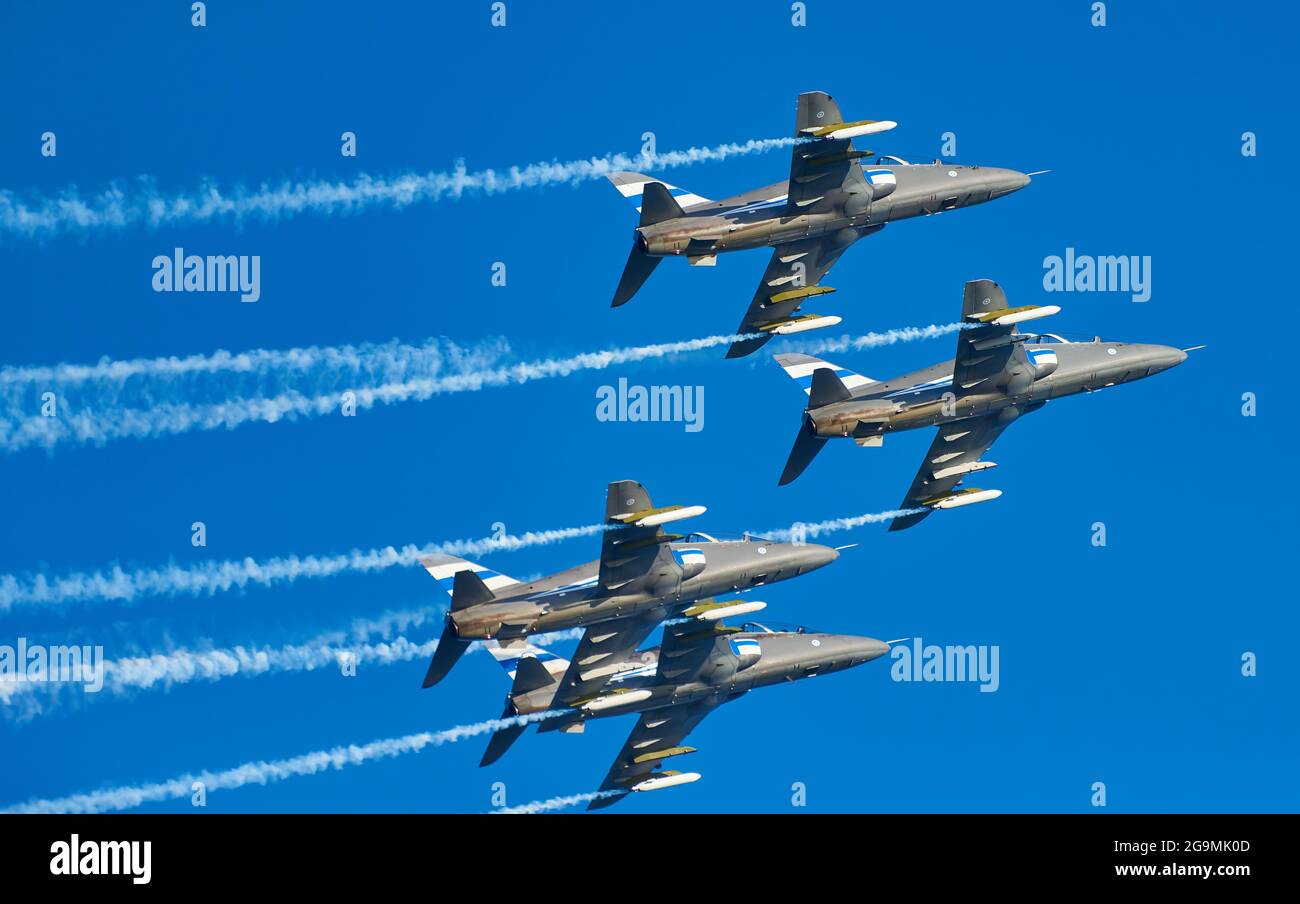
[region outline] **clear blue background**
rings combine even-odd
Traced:
[[[809,811],[1089,811],[1091,782],[1106,782],[1110,811],[1296,810],[1294,515],[1287,488],[1297,442],[1289,316],[1294,293],[1289,155],[1294,148],[1295,10],[1283,4],[1110,3],[1108,28],[1089,27],[1089,3],[810,4],[807,28],[791,28],[788,2],[559,4],[513,0],[507,29],[490,29],[488,2],[342,8],[310,3],[210,3],[207,28],[190,27],[188,4],[8,4],[0,15],[0,186],[43,196],[151,176],[164,192],[275,179],[490,167],[640,150],[641,133],[654,130],[661,150],[789,134],[798,91],[829,90],[850,117],[896,118],[900,128],[868,146],[922,161],[939,155],[942,132],[956,132],[960,162],[1054,171],[1015,196],[977,209],[896,225],[851,250],[828,279],[840,292],[821,307],[855,332],[954,320],[965,279],[998,278],[1014,303],[1062,303],[1051,328],[1070,336],[1210,346],[1179,369],[1131,387],[1056,403],[1010,430],[995,449],[1000,502],[936,516],[902,535],[872,526],[833,539],[861,543],[831,568],[764,592],[774,618],[836,631],[1001,646],[1001,690],[981,695],[973,684],[894,684],[887,663],[753,694],[715,714],[692,736],[701,783],[624,802],[615,812],[789,810],[791,783],[807,783]],[[929,432],[892,437],[881,450],[834,444],[794,486],[775,487],[804,398],[765,355],[728,363],[717,352],[303,422],[4,457],[0,573],[31,573],[308,553],[485,535],[500,520],[513,532],[596,521],[608,479],[641,479],[657,501],[708,504],[700,529],[736,532],[894,508],[930,440]],[[0,235],[4,364],[36,364],[437,336],[468,342],[505,335],[523,358],[730,332],[767,261],[762,251],[724,257],[712,271],[667,262],[628,307],[608,309],[635,219],[629,206],[604,181],[351,215],[25,239]],[[0,803],[156,779],[496,717],[507,684],[488,657],[468,657],[436,691],[418,689],[425,664],[200,683],[128,699],[81,699],[29,722],[0,721]],[[15,610],[0,618],[0,639],[102,641],[110,657],[208,638],[218,644],[295,642],[369,614],[441,599],[420,568],[233,594]],[[483,739],[323,775],[209,795],[208,811],[488,810],[491,782],[506,781],[511,804],[595,788],[632,724],[624,719],[592,722],[585,736],[528,736],[496,767],[476,769]],[[264,296],[253,306],[223,296],[152,293],[150,259],[179,245],[198,253],[261,254]],[[1070,246],[1082,253],[1152,255],[1154,296],[1043,294],[1043,258]],[[595,389],[616,379],[705,387],[706,429],[596,421]],[[785,178],[785,151],[666,172],[668,180],[715,198]],[[951,356],[951,338],[828,358],[883,378]],[[596,557],[594,539],[487,558],[508,575],[534,576]],[[359,134],[359,157],[339,156],[341,131]],[[58,158],[39,156],[39,135],[58,132]],[[193,520],[208,524],[208,548],[189,546]],[[1244,130],[1259,133],[1259,157],[1239,153]],[[1258,654],[1259,677],[1240,677],[1240,655]],[[495,260],[508,263],[508,288],[490,286]],[[1259,417],[1240,416],[1245,391],[1259,394]],[[1109,546],[1090,545],[1092,522],[1106,522]],[[187,799],[147,809],[190,811]]]

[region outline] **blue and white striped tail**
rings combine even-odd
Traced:
[[[450,596],[453,592],[455,574],[460,571],[469,570],[474,572],[494,594],[505,587],[520,583],[515,579],[499,573],[479,564],[456,557],[445,555],[432,555],[421,558],[420,562],[446,593]]]
[[[558,681],[569,668],[569,661],[537,646],[524,642],[504,646],[496,641],[486,641],[485,646],[496,661],[504,668],[513,683],[521,659],[528,657],[535,657],[549,674]]]
[[[879,381],[858,374],[840,366],[804,354],[783,354],[775,356],[775,359],[785,372],[801,386],[806,394],[810,394],[813,374],[815,370],[823,368],[831,369],[850,392]]]
[[[606,176],[623,196],[635,205],[637,212],[641,211],[642,201],[645,185],[651,182],[660,182],[681,207],[686,210],[698,205],[710,203],[708,199],[650,176],[633,172],[613,172]]]

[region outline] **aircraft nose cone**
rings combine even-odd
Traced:
[[[874,659],[889,653],[890,647],[888,643],[871,638],[864,638],[861,645],[864,656],[868,659]]]
[[[801,556],[809,570],[825,566],[836,560],[839,556],[839,552],[832,548],[819,545],[808,545],[799,547]]]
[[[1187,360],[1187,353],[1179,349],[1164,347],[1160,347],[1154,354],[1153,368],[1159,372],[1176,366]]]
[[[1028,175],[1017,171],[1004,169],[996,171],[990,178],[990,197],[995,198],[1005,196],[1021,189],[1030,183],[1031,179]]]
[[[858,664],[880,658],[890,651],[890,646],[884,642],[870,637],[850,637],[844,639],[845,651],[849,657],[848,661],[850,665]]]

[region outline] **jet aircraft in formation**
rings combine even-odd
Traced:
[[[1025,414],[1041,409],[1049,400],[1132,382],[1164,371],[1186,361],[1188,350],[1159,345],[1112,342],[1070,342],[1053,334],[1021,334],[1017,324],[1059,313],[1057,305],[1010,307],[1002,288],[992,280],[982,279],[966,282],[956,358],[885,381],[874,380],[825,361],[802,354],[778,354],[775,359],[808,393],[802,423],[779,483],[786,484],[797,478],[832,437],[852,438],[859,447],[880,447],[888,433],[932,426],[939,428],[919,471],[899,508],[909,512],[892,520],[892,532],[915,525],[937,509],[953,508],[998,498],[1002,491],[973,488],[956,489],[968,475],[997,466],[981,459],[1005,428]]]
[[[551,713],[538,723],[539,732],[581,733],[589,719],[635,714],[638,721],[588,808],[606,807],[628,795],[695,782],[699,773],[660,769],[664,761],[695,752],[682,742],[709,712],[753,689],[845,669],[882,657],[890,644],[869,637],[774,630],[753,622],[732,628],[722,620],[761,611],[767,604],[743,596],[747,591],[811,572],[837,559],[837,550],[814,544],[665,533],[661,526],[704,514],[704,506],[654,506],[639,482],[609,483],[600,560],[524,583],[463,559],[439,554],[421,562],[451,597],[450,611],[423,686],[441,681],[473,641],[483,641],[513,681],[501,718]],[[772,338],[838,324],[840,317],[799,312],[804,301],[835,291],[820,283],[847,247],[891,222],[979,204],[1009,195],[1028,184],[1031,176],[1013,170],[942,163],[917,165],[855,149],[852,139],[894,129],[893,121],[844,121],[836,102],[822,91],[799,95],[789,179],[715,202],[639,173],[613,172],[608,179],[636,206],[641,219],[612,306],[627,304],[665,256],[685,257],[692,266],[713,265],[720,253],[770,246],[772,257],[726,356],[747,356]],[[1182,363],[1191,349],[1113,342],[1069,342],[1053,334],[1020,333],[1019,324],[1056,314],[1055,305],[1010,306],[998,284],[985,279],[966,282],[955,358],[882,382],[805,354],[778,354],[774,359],[809,395],[798,434],[779,483],[796,480],[831,438],[852,438],[858,446],[881,446],[887,433],[931,426],[938,432],[889,530],[909,528],[935,511],[996,499],[1002,491],[961,486],[967,476],[996,466],[982,457],[1009,424],[1055,399],[1142,379]],[[585,630],[570,661],[528,642],[531,634],[577,627]],[[516,723],[494,733],[480,765],[497,762],[527,727]],[[662,643],[643,649],[642,643],[662,627]]]
[[[745,357],[774,337],[830,326],[841,322],[841,317],[798,313],[804,301],[836,291],[820,283],[843,252],[860,238],[878,232],[891,222],[972,206],[1007,196],[1028,184],[1031,176],[1010,169],[942,163],[912,164],[895,156],[882,156],[869,166],[860,162],[874,152],[854,149],[852,138],[893,130],[896,122],[864,120],[845,122],[833,97],[820,91],[799,95],[789,179],[714,202],[638,172],[614,172],[607,177],[641,214],[631,250],[611,305],[627,304],[665,257],[685,257],[692,266],[714,266],[718,254],[770,246],[772,255],[751,303],[735,332],[744,337],[731,344],[727,358]]]

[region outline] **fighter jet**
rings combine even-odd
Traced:
[[[955,359],[886,381],[877,381],[801,353],[777,355],[775,359],[809,394],[802,425],[779,482],[785,485],[798,477],[831,437],[852,437],[859,446],[881,446],[887,433],[936,425],[939,431],[899,509],[910,511],[892,520],[891,532],[913,526],[938,509],[954,508],[998,498],[1002,491],[958,487],[967,475],[997,466],[981,458],[1006,427],[1022,415],[1042,408],[1048,400],[1143,379],[1184,362],[1188,351],[1166,346],[1100,341],[1070,342],[1054,334],[1021,334],[1017,324],[1059,313],[1057,305],[1011,307],[997,283],[983,279],[965,283],[962,324]]]
[[[799,95],[790,179],[715,202],[640,173],[614,172],[607,177],[641,212],[631,251],[611,305],[617,307],[629,301],[665,256],[684,256],[692,266],[713,266],[719,253],[771,246],[772,258],[736,334],[748,337],[731,344],[727,358],[743,357],[758,349],[773,336],[832,326],[841,318],[797,313],[804,300],[833,292],[834,288],[818,285],[845,249],[862,237],[877,232],[890,222],[975,205],[1011,194],[1029,183],[1030,177],[1014,170],[941,163],[914,165],[898,157],[882,156],[869,166],[859,162],[873,152],[853,149],[852,138],[894,129],[895,122],[864,120],[845,123],[836,102],[823,91]]]
[[[601,559],[535,581],[521,582],[464,559],[445,555],[427,556],[420,563],[452,598],[444,629],[422,685],[427,688],[444,678],[473,640],[519,641],[534,633],[599,624],[599,631],[587,631],[578,648],[577,666],[565,683],[580,692],[604,679],[606,663],[621,662],[663,619],[680,614],[699,623],[763,609],[762,602],[735,600],[720,604],[692,604],[720,593],[741,592],[807,573],[838,558],[837,550],[815,544],[774,542],[746,535],[742,540],[719,540],[705,533],[665,534],[661,525],[704,514],[704,506],[670,506],[655,508],[642,484],[625,480],[608,484]]]
[[[604,794],[590,802],[588,809],[607,807],[630,794],[688,784],[701,778],[698,772],[658,771],[663,760],[695,752],[681,742],[715,708],[754,689],[850,668],[883,656],[890,648],[887,643],[867,637],[790,631],[773,631],[759,624],[731,627],[716,621],[704,625],[689,619],[666,622],[662,646],[626,656],[597,688],[580,694],[565,689],[562,677],[573,668],[568,662],[531,645],[495,646],[490,650],[514,680],[502,718],[555,711],[560,714],[539,723],[539,730],[583,731],[587,719],[638,713],[640,718],[599,789]],[[524,731],[527,725],[513,725],[494,733],[480,765],[495,763]]]

